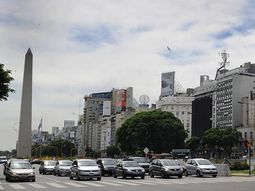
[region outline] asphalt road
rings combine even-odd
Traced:
[[[163,179],[159,177],[151,178],[148,175],[143,181],[139,178],[131,179],[120,179],[122,178],[115,179],[112,177],[102,177],[101,181],[92,180],[78,181],[74,180],[70,180],[69,177],[61,177],[50,175],[39,175],[37,166],[35,170],[36,174],[36,182],[6,182],[2,170],[2,166],[0,166],[0,190],[8,191],[9,190],[21,190],[34,191],[38,190],[53,191],[70,191],[68,190],[77,191],[87,190],[92,191],[131,191],[135,190],[140,191],[205,191],[251,191],[255,190],[255,177],[218,177],[214,178],[208,177],[199,178],[195,176],[183,177],[182,179],[174,178],[167,179]]]

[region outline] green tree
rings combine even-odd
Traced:
[[[125,121],[122,126],[118,129],[116,134],[117,142],[121,149],[128,154],[134,154],[138,150],[142,150],[147,147],[157,153],[170,152],[174,148],[184,148],[184,141],[187,136],[187,134],[180,120],[173,115],[172,113],[158,110],[153,111],[145,112],[138,113],[133,116]]]
[[[10,92],[14,92],[14,89],[11,89],[10,86],[10,82],[14,80],[11,76],[10,77],[11,71],[9,70],[4,70],[4,65],[0,63],[0,101],[4,101],[4,100],[6,101],[8,97]]]
[[[191,149],[193,151],[197,150],[200,146],[201,144],[200,143],[201,139],[198,137],[194,136],[192,137],[188,140],[187,140],[186,144],[186,148]]]
[[[51,149],[51,152],[56,152],[56,150],[58,151],[57,156],[65,157],[69,157],[71,156],[73,151],[75,148],[74,144],[67,140],[62,139],[58,139],[58,140],[51,141],[49,145],[48,146],[50,151]]]
[[[241,138],[241,133],[236,130],[237,129],[231,128],[224,129],[216,128],[212,128],[204,132],[202,139],[203,139],[203,145],[207,145],[210,149],[215,150],[218,154],[220,159],[223,150],[227,155],[229,158],[231,155],[232,151],[232,147],[237,144],[238,144]]]
[[[118,147],[115,145],[111,145],[113,146],[108,146],[106,150],[106,153],[108,157],[114,158],[115,155],[120,155],[120,151]]]

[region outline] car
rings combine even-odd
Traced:
[[[56,165],[56,161],[54,160],[45,160],[41,162],[39,169],[39,174],[45,174],[43,175],[48,174],[53,174],[55,163]]]
[[[0,156],[0,164],[3,164],[7,162],[7,157],[5,156]]]
[[[13,160],[6,164],[6,172],[5,170],[6,181],[17,181],[22,180],[22,181],[26,180],[27,181],[31,181],[35,182],[35,174],[33,170],[34,169],[28,161],[21,159],[16,159],[18,160]]]
[[[183,168],[177,164],[175,160],[169,159],[154,159],[151,163],[150,168],[149,166],[149,171],[150,177],[159,176],[160,176],[163,178],[168,178],[171,176],[177,176],[178,178],[182,178],[183,174]]]
[[[209,160],[201,158],[196,158],[194,159],[188,159],[187,163],[186,164],[187,172],[187,176],[190,175],[198,175],[196,176],[201,177],[205,175],[210,175],[214,177],[216,177],[218,173],[218,171],[217,169]]]
[[[187,172],[186,163],[185,161],[180,159],[177,159],[175,160],[178,165],[183,168],[183,175],[187,176]]]
[[[117,163],[115,159],[109,158],[99,158],[101,159],[97,159],[97,163],[99,166],[100,167],[102,176],[105,176],[103,175],[108,174],[110,176],[112,176],[114,173],[114,168],[116,167],[116,163]]]
[[[6,172],[7,168],[6,168],[12,161],[17,160],[19,159],[12,158],[10,159],[8,159],[6,163],[4,163],[3,175],[6,175]]]
[[[96,178],[98,181],[101,180],[101,170],[95,160],[89,159],[76,159],[78,160],[74,160],[72,164],[70,176],[70,179],[74,179],[74,178],[79,180],[84,179],[91,179]]]
[[[55,165],[54,167],[53,174],[56,175],[60,176],[64,175],[68,175],[69,177],[70,173],[72,164],[72,161],[70,160],[58,160]]]
[[[146,157],[129,157],[129,159],[136,161],[137,161],[140,166],[144,168],[146,173],[149,173],[149,168],[150,164],[147,159]]]
[[[132,178],[137,177],[141,177],[141,179],[144,179],[145,177],[145,172],[144,168],[141,167],[136,161],[128,160],[123,160],[118,162],[115,168],[114,174],[114,178],[118,178],[118,176],[122,176],[123,179],[127,178],[125,177],[130,177]]]

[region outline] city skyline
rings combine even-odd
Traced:
[[[177,80],[186,88],[193,88],[199,86],[200,75],[208,74],[213,80],[222,58],[217,54],[225,48],[230,55],[230,64],[227,68],[235,68],[246,62],[254,62],[253,49],[255,42],[254,34],[255,22],[252,12],[255,5],[252,1],[223,1],[219,2],[211,1],[171,1],[163,0],[155,2],[151,1],[108,1],[104,4],[100,1],[77,1],[73,3],[66,1],[1,1],[0,23],[1,31],[0,63],[3,63],[6,69],[10,69],[15,80],[10,86],[17,92],[10,94],[8,101],[0,102],[1,119],[0,150],[11,149],[15,148],[20,110],[24,59],[27,49],[31,47],[34,57],[34,74],[32,128],[36,130],[42,116],[44,130],[50,131],[50,127],[57,126],[62,127],[64,120],[78,120],[78,114],[82,114],[83,96],[96,92],[110,91],[114,88],[134,87],[134,97],[138,100],[140,95],[147,94],[151,99],[151,103],[155,103],[160,96],[161,84],[161,73],[175,71]]]

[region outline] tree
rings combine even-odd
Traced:
[[[224,129],[216,128],[212,128],[204,132],[202,139],[203,137],[203,145],[207,145],[210,149],[214,150],[215,149],[219,156],[220,159],[223,150],[224,151],[225,151],[228,156],[230,157],[232,152],[232,147],[236,144],[238,144],[241,138],[241,133],[236,130],[237,129],[231,128]]]
[[[122,126],[118,129],[116,134],[117,142],[122,151],[127,152],[127,154],[134,154],[138,150],[142,150],[146,147],[155,152],[159,153],[166,152],[170,152],[174,148],[184,148],[184,141],[187,136],[187,134],[180,120],[173,115],[172,113],[158,110],[153,111],[145,112],[138,113],[133,116],[125,121]]]
[[[58,139],[58,140],[51,141],[49,145],[48,144],[49,150],[53,151],[51,152],[56,152],[57,150],[57,156],[66,157],[70,157],[72,154],[72,150],[76,149],[75,148],[74,144],[71,142],[67,140],[62,139]]]
[[[13,93],[14,91],[14,89],[11,89],[10,86],[10,82],[14,80],[11,76],[10,77],[11,71],[9,70],[4,70],[4,65],[2,64],[0,64],[0,101],[6,100],[4,101],[6,101],[8,97],[10,92]]]
[[[120,155],[120,151],[118,147],[115,145],[111,145],[113,146],[108,146],[106,150],[106,153],[108,157],[114,158],[115,155]]]
[[[188,140],[187,140],[186,144],[186,148],[191,149],[193,151],[197,150],[200,146],[201,144],[200,143],[201,139],[198,137],[194,136],[192,137]]]

